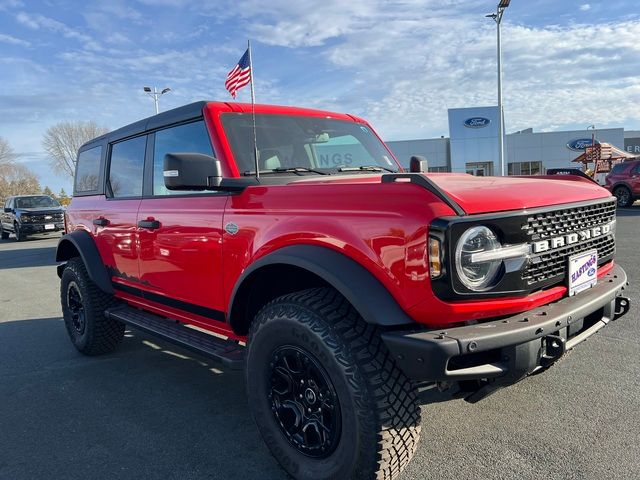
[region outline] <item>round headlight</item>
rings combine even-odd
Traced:
[[[481,291],[486,290],[494,285],[500,271],[502,260],[498,259],[479,261],[475,257],[472,262],[472,255],[477,253],[493,251],[502,247],[493,231],[486,227],[482,226],[477,226],[469,229],[462,235],[457,245],[455,259],[458,276],[461,282],[468,288],[475,291]]]

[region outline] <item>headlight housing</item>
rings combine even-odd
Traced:
[[[484,291],[489,289],[496,284],[501,272],[502,259],[498,258],[492,258],[478,261],[478,254],[492,251],[500,249],[502,246],[494,232],[486,226],[475,226],[465,231],[458,241],[456,248],[455,259],[457,274],[460,281],[467,288],[474,291]]]
[[[24,215],[24,214],[20,216],[20,221],[24,223],[27,223],[31,221],[31,217],[28,215]]]

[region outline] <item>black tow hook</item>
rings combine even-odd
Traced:
[[[614,314],[613,319],[615,320],[624,315],[629,311],[630,307],[630,299],[626,297],[619,296],[615,298]]]
[[[562,337],[555,335],[550,335],[543,337],[543,341],[544,353],[540,360],[540,365],[545,368],[556,362],[566,352],[566,340]]]

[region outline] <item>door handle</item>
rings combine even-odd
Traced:
[[[101,226],[103,227],[108,225],[110,221],[104,218],[98,218],[93,220],[93,225],[97,226]]]
[[[155,229],[159,229],[160,227],[160,222],[156,220],[150,219],[146,219],[148,220],[144,220],[138,221],[138,227],[140,228]]]

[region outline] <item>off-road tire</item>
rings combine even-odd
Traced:
[[[14,233],[16,240],[16,241],[21,242],[26,240],[26,235],[22,233],[21,233],[19,225],[16,222],[14,225]]]
[[[344,297],[331,288],[315,288],[279,297],[262,308],[252,323],[248,337],[246,377],[248,397],[253,416],[263,438],[274,456],[290,475],[299,480],[340,479],[375,479],[388,480],[396,478],[414,455],[419,441],[420,425],[420,409],[414,385],[395,364],[380,337],[378,327],[366,323]],[[342,423],[337,446],[327,458],[315,458],[305,455],[288,440],[277,419],[269,396],[271,381],[269,375],[271,358],[285,345],[301,349],[314,358],[328,375],[337,393]]]
[[[629,188],[625,186],[619,186],[614,189],[613,193],[617,200],[618,207],[624,208],[629,207],[633,205],[634,201],[632,194]]]
[[[0,225],[0,238],[4,240],[8,239],[9,237],[9,232],[5,231],[1,224]]]
[[[89,277],[85,265],[79,257],[71,258],[66,264],[61,279],[61,305],[66,328],[72,342],[81,353],[88,355],[98,355],[110,352],[116,349],[124,337],[125,325],[105,316],[105,310],[117,304],[117,300],[112,296],[101,291]],[[69,305],[69,294],[71,289],[75,289],[79,294],[84,312],[84,328],[80,330],[74,326],[73,314]]]

